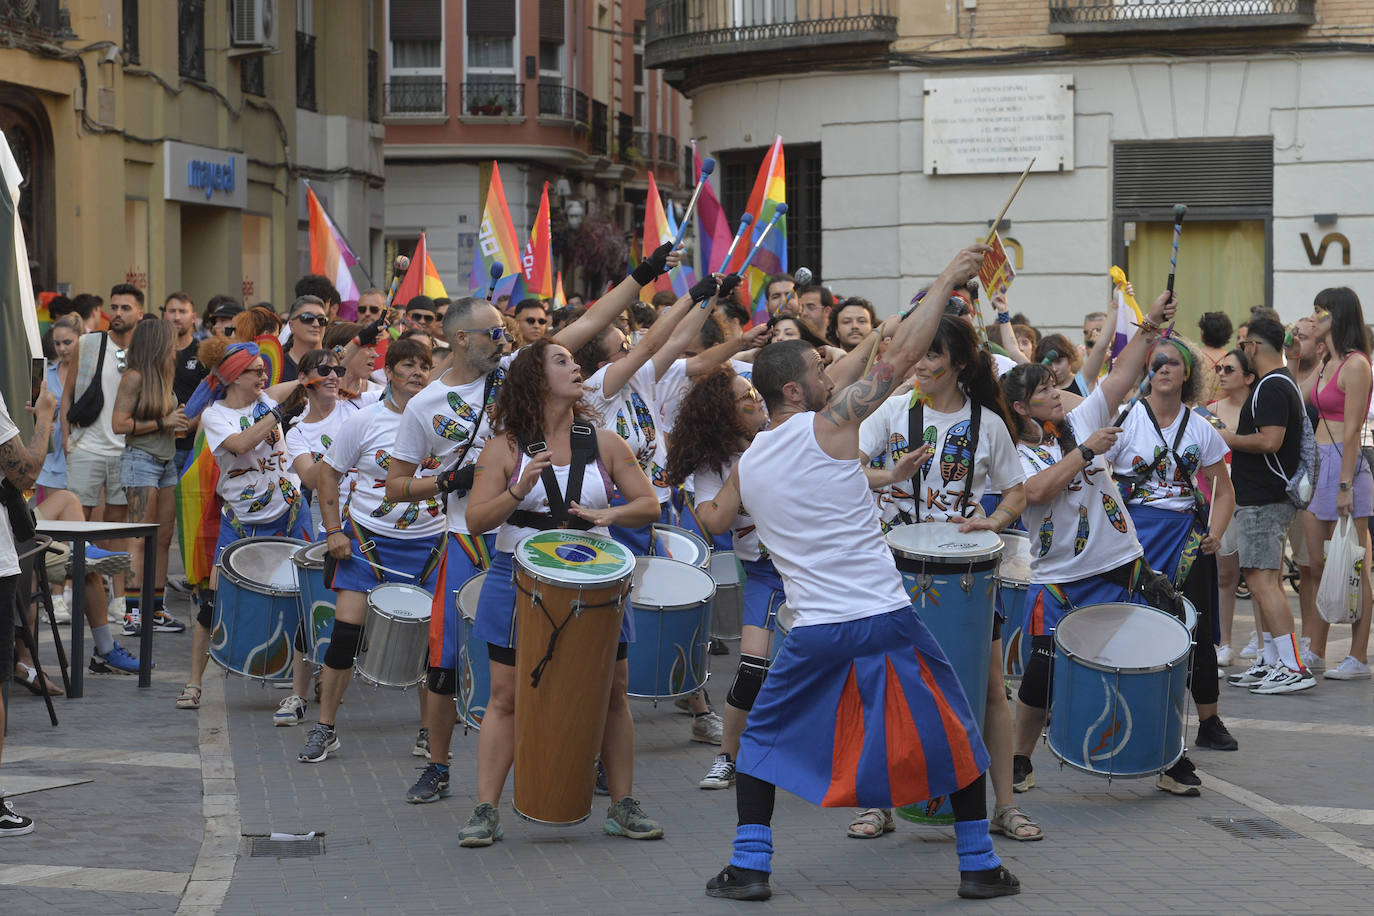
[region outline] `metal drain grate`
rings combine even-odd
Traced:
[[[317,836],[309,839],[295,840],[276,840],[266,837],[250,837],[250,857],[306,857],[319,856],[325,853],[324,837]]]
[[[1302,838],[1300,834],[1267,817],[1236,818],[1206,817],[1201,820],[1234,836],[1246,839],[1295,839]]]

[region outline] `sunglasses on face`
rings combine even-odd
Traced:
[[[534,325],[543,326],[548,324],[548,319],[540,317],[528,316],[521,319],[524,323]]]
[[[243,374],[247,375],[264,376],[266,373],[266,368],[262,366],[245,369]]]
[[[736,397],[736,402],[748,400],[758,401],[762,400],[761,396],[755,387],[750,385],[744,393]]]
[[[313,370],[321,379],[326,378],[332,374],[342,379],[346,373],[346,367],[339,365],[333,366],[316,366]]]
[[[415,312],[407,313],[407,318],[414,322],[427,324],[433,321],[435,317],[432,313]]]
[[[322,327],[329,323],[326,315],[322,313],[306,313],[297,316],[295,320],[299,321],[306,325],[313,324]]]
[[[611,352],[618,352],[624,354],[628,354],[631,349],[631,343],[626,339],[622,339],[618,347]]]
[[[489,328],[477,329],[458,329],[464,333],[477,336],[485,336],[495,342],[499,342],[505,337],[506,329],[504,325],[500,325]]]
[[[366,306],[364,307],[359,307],[358,312],[361,315],[367,315],[380,316],[383,311],[383,307],[379,306]]]
[[[1237,367],[1230,365],[1222,364],[1217,367],[1217,372],[1222,375],[1229,375],[1238,371],[1239,371]]]

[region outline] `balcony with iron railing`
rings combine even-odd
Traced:
[[[676,138],[669,135],[659,134],[656,138],[656,159],[661,164],[676,168],[678,156],[678,150]]]
[[[589,123],[589,99],[585,92],[556,83],[540,83],[538,87],[538,114],[541,120],[569,122],[575,126],[587,127]]]
[[[793,58],[792,68],[810,68],[818,50],[884,45],[897,39],[896,0],[792,0],[786,4],[754,0],[646,0],[646,21],[645,66],[653,68],[680,68],[715,58],[749,59],[755,55],[780,51]]]
[[[1118,32],[1158,32],[1303,27],[1315,24],[1315,0],[1049,0],[1049,32],[1063,34]]]
[[[591,126],[589,139],[592,153],[600,155],[607,155],[609,151],[609,112],[608,107],[605,103],[598,101],[593,101],[591,107]]]
[[[10,33],[46,41],[65,41],[75,37],[70,29],[70,14],[58,0],[0,0],[0,33]]]
[[[482,80],[462,82],[461,87],[462,96],[461,107],[461,114],[474,117],[503,117],[507,118],[523,116],[524,112],[523,99],[523,82]]]
[[[420,77],[394,77],[385,86],[385,109],[387,116],[405,117],[410,116],[441,116],[446,114],[446,97],[447,83],[440,78]]]

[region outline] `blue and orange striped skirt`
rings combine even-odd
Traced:
[[[847,622],[796,627],[789,634],[748,717],[738,757],[738,769],[824,807],[895,807],[949,794],[976,780],[990,762],[968,701],[944,654],[911,608]]]

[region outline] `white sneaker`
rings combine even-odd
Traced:
[[[1232,647],[1228,645],[1217,647],[1216,653],[1218,666],[1227,667],[1233,664],[1235,656]]]
[[[1295,671],[1280,662],[1264,680],[1250,688],[1250,693],[1268,695],[1294,693],[1314,687],[1316,682],[1315,676],[1309,670]]]
[[[1259,636],[1257,631],[1251,631],[1249,640],[1239,653],[1240,659],[1253,659],[1257,658],[1260,648],[1259,643]]]
[[[277,727],[285,727],[294,726],[303,722],[307,705],[305,700],[293,694],[282,701],[273,715],[273,724]]]
[[[123,624],[125,620],[126,610],[124,597],[120,596],[109,599],[107,606],[107,616],[110,623],[116,623]]]
[[[1351,656],[1346,656],[1336,667],[1325,671],[1324,678],[1338,680],[1349,680],[1370,679],[1371,675],[1370,667]]]
[[[51,598],[53,607],[54,619],[57,623],[62,624],[70,623],[71,619],[71,614],[69,606],[63,595],[52,595]]]
[[[1252,687],[1260,683],[1270,675],[1273,669],[1264,664],[1262,660],[1258,660],[1252,666],[1242,673],[1230,675],[1227,680],[1232,686],[1243,687]]]
[[[708,712],[692,719],[691,740],[697,742],[720,745],[723,739],[723,721],[719,715],[713,712]]]

